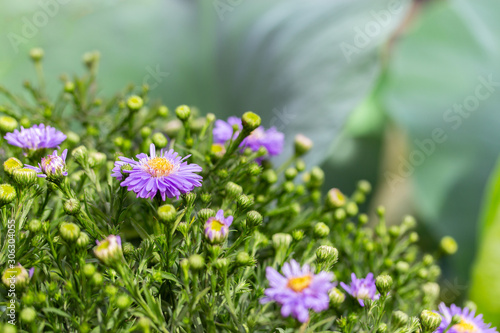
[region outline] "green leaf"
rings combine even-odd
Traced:
[[[51,307],[45,307],[47,308],[42,308],[42,312],[43,311],[47,313],[53,313],[63,317],[68,318],[70,319],[71,317],[69,314],[59,309]]]

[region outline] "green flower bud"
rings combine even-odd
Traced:
[[[183,197],[185,204],[189,207],[193,205],[196,199],[197,195],[195,193],[192,192],[185,194]]]
[[[331,246],[325,245],[321,245],[316,251],[317,262],[329,262],[330,264],[331,265],[335,264],[338,260],[338,250],[335,248]]]
[[[289,210],[289,211],[292,216],[296,216],[299,215],[301,211],[301,207],[299,203],[298,202],[294,202],[290,205]]]
[[[243,191],[242,187],[232,182],[228,182],[225,187],[226,193],[230,198],[235,198],[239,196],[242,192]]]
[[[0,187],[0,207],[10,203],[14,201],[17,196],[15,188],[9,184],[1,184]]]
[[[90,282],[93,286],[98,287],[102,286],[103,282],[103,275],[97,272],[96,273],[92,275]]]
[[[17,158],[11,157],[5,161],[4,164],[3,163],[5,173],[9,175],[10,176],[12,176],[14,170],[15,170],[19,169],[23,167],[23,163],[19,160]]]
[[[21,300],[22,304],[23,304],[26,306],[30,306],[34,304],[35,300],[35,296],[33,292],[32,291],[28,291],[22,296]]]
[[[277,250],[281,248],[284,249],[288,249],[292,241],[292,236],[288,234],[282,233],[277,233],[272,236],[272,241],[273,247]]]
[[[337,188],[333,188],[328,191],[326,198],[326,206],[332,209],[343,207],[346,203],[346,198],[344,194],[338,189]]]
[[[29,55],[32,61],[36,62],[34,63],[41,61],[44,55],[44,50],[41,48],[33,48],[29,51]]]
[[[248,196],[243,194],[244,195],[240,195],[237,200],[237,206],[239,210],[244,211],[245,211],[251,208],[254,203],[253,197]]]
[[[410,232],[409,238],[408,238],[411,243],[415,243],[418,242],[419,238],[419,236],[417,232],[412,232],[411,234]]]
[[[338,305],[344,302],[346,297],[345,294],[338,289],[337,288],[333,288],[329,291],[329,295],[330,301],[333,305]]]
[[[403,218],[402,226],[403,226],[405,230],[412,229],[416,227],[416,221],[414,217],[409,215],[408,215]]]
[[[176,119],[167,123],[167,124],[164,128],[166,134],[170,137],[176,137],[179,132],[182,128],[182,123],[180,120]]]
[[[238,253],[236,257],[236,263],[240,266],[252,266],[255,264],[255,260],[246,252],[242,251]]]
[[[243,129],[248,132],[250,132],[254,130],[260,126],[261,124],[261,117],[256,114],[252,112],[245,112],[242,117],[242,121]]]
[[[251,176],[257,176],[261,174],[262,173],[262,169],[261,166],[256,163],[250,163],[248,166],[248,171]]]
[[[387,324],[383,323],[381,323],[377,328],[376,332],[379,333],[383,333],[387,332]]]
[[[177,218],[177,212],[174,206],[169,204],[167,204],[159,207],[157,211],[160,221],[166,224],[171,224],[175,222]]]
[[[126,294],[120,294],[116,299],[116,304],[117,308],[121,310],[125,310],[129,308],[132,302],[131,298]]]
[[[228,268],[230,264],[230,260],[226,258],[220,258],[219,260],[218,258],[214,264],[215,268],[220,271],[223,272]]]
[[[428,302],[433,302],[438,299],[438,298],[440,294],[440,287],[437,283],[433,282],[427,282],[422,286],[422,290],[424,294],[424,296]]]
[[[168,117],[169,111],[168,107],[167,107],[163,105],[162,105],[158,108],[158,112],[157,110],[159,116],[164,118]]]
[[[141,330],[141,331],[145,333],[149,333],[150,332],[151,322],[148,318],[144,317],[142,317],[137,321],[137,325]]]
[[[319,187],[323,184],[324,180],[324,172],[321,168],[317,167],[313,167],[310,174],[311,176],[310,182],[310,186],[315,187]]]
[[[81,165],[85,163],[87,163],[88,157],[88,151],[86,147],[84,146],[79,146],[72,151],[72,157]]]
[[[28,223],[27,228],[28,230],[33,233],[37,233],[41,230],[42,226],[41,221],[37,219],[33,219]]]
[[[83,232],[80,232],[80,234],[77,240],[76,241],[77,248],[84,250],[86,250],[90,242],[90,238],[87,233]]]
[[[374,250],[374,246],[375,247],[373,242],[369,241],[364,244],[364,248],[366,252],[371,252]]]
[[[182,106],[178,106],[175,111],[177,118],[183,122],[185,122],[190,118],[191,114],[191,110],[189,106],[185,105],[180,105]]]
[[[211,193],[205,192],[206,193],[202,193],[200,197],[202,201],[204,204],[208,204],[212,199],[212,197]]]
[[[191,256],[190,256],[188,260],[189,260],[189,267],[194,271],[198,271],[204,268],[205,264],[205,260],[204,259],[201,255],[195,254]]]
[[[432,265],[429,269],[429,279],[432,280],[436,280],[441,275],[441,271],[440,267],[436,265]]]
[[[357,185],[357,189],[362,193],[364,194],[368,194],[370,193],[372,188],[370,182],[369,182],[366,180],[360,180]]]
[[[428,254],[424,255],[424,256],[422,261],[425,266],[429,266],[433,264],[434,263],[434,259],[432,255]]]
[[[354,202],[349,202],[345,207],[346,212],[348,216],[354,216],[358,214],[359,210],[359,209],[356,203]]]
[[[28,272],[22,265],[18,264],[14,267],[10,266],[3,271],[2,277],[2,281],[5,287],[13,289],[19,288],[20,289],[24,289],[28,284],[32,274],[32,272]],[[16,288],[11,288],[12,283]]]
[[[315,236],[320,238],[324,238],[328,236],[330,232],[330,228],[324,223],[323,222],[319,222],[315,224],[314,229],[314,234]]]
[[[441,323],[442,319],[440,315],[434,312],[427,310],[423,310],[420,315],[421,322],[422,326],[426,331],[433,332],[438,328]]]
[[[130,96],[127,101],[127,106],[130,111],[136,111],[140,110],[143,106],[144,103],[142,98],[136,95],[132,95],[134,96]]]
[[[84,265],[82,270],[84,275],[88,278],[90,278],[95,274],[96,270],[95,266],[92,264],[89,263]]]
[[[468,300],[464,302],[464,307],[469,309],[471,311],[477,311],[477,304],[474,302],[470,300]]]
[[[376,279],[375,283],[377,289],[382,296],[385,296],[390,290],[392,286],[393,282],[392,277],[388,275],[379,275]]]
[[[214,217],[216,214],[214,210],[209,208],[203,208],[205,209],[201,209],[198,213],[198,219],[203,222],[206,222],[210,217]]]
[[[360,225],[364,225],[368,223],[369,217],[368,219],[368,215],[364,214],[360,214],[358,218],[358,221]]]
[[[295,184],[291,181],[287,181],[283,183],[283,189],[285,193],[292,193],[295,189]]]
[[[298,174],[298,172],[296,168],[291,167],[287,169],[286,168],[285,174],[285,178],[290,181],[294,179],[295,179]]]
[[[112,285],[107,285],[104,290],[105,294],[108,296],[112,297],[116,295],[118,291],[118,288]]]
[[[302,172],[306,169],[306,165],[304,161],[304,160],[301,159],[297,159],[295,164],[295,168],[296,168],[298,172]]]
[[[75,89],[75,85],[74,82],[70,81],[66,81],[64,84],[64,92],[69,93],[73,93]]]
[[[41,292],[40,292],[36,294],[36,303],[40,304],[44,304],[46,302],[47,298],[46,294],[45,294]]]
[[[5,133],[9,132],[13,132],[19,125],[16,119],[13,118],[9,116],[0,116],[0,131],[4,132]]]
[[[262,174],[262,179],[269,184],[273,184],[277,182],[278,181],[278,177],[276,173],[273,169],[267,169],[269,170],[265,170]]]
[[[185,222],[180,222],[177,227],[177,230],[186,237],[187,234],[189,230],[189,225]]]
[[[400,233],[400,227],[396,225],[394,225],[389,228],[389,234],[392,238],[396,238],[399,237]]]
[[[403,326],[407,324],[409,320],[409,316],[405,313],[401,311],[398,310],[398,311],[393,312],[392,316],[393,320],[393,322],[396,328],[399,327]]]
[[[28,308],[25,308],[21,311],[20,316],[21,321],[25,322],[26,323],[31,323],[36,319],[37,315],[36,311],[31,307],[26,307]]]
[[[313,143],[312,140],[305,136],[301,134],[299,134],[295,136],[294,144],[295,150],[295,155],[297,156],[301,156],[305,154],[313,147]]]
[[[226,179],[229,175],[227,169],[220,169],[218,170],[217,171],[217,176],[222,179]]]
[[[417,271],[417,276],[422,279],[426,279],[428,276],[428,270],[424,268],[422,268]]]
[[[105,164],[107,160],[107,156],[103,153],[93,151],[95,152],[90,152],[89,157],[89,165],[92,167],[100,167],[104,165]]]
[[[246,218],[247,225],[250,229],[251,228],[258,226],[262,223],[263,219],[262,215],[259,212],[255,211],[249,211],[248,213],[247,211]]]
[[[162,133],[158,132],[154,134],[153,134],[152,138],[151,138],[156,147],[161,148],[167,147],[168,141],[167,139]]]
[[[343,221],[347,216],[345,209],[341,208],[337,208],[334,213],[334,217],[336,221]]]
[[[302,230],[295,230],[293,231],[292,232],[292,236],[293,240],[297,242],[303,239],[304,237],[304,231]]]
[[[404,274],[408,272],[410,267],[410,266],[407,262],[403,261],[398,261],[396,264],[396,269],[400,274]]]
[[[81,205],[79,201],[79,200],[73,198],[71,199],[66,200],[63,207],[66,214],[71,215],[75,215],[79,213],[80,211]]]
[[[24,187],[29,187],[36,183],[37,177],[37,172],[34,170],[27,168],[22,168],[14,170],[12,175],[13,179],[19,186]]]
[[[151,135],[152,133],[152,129],[149,127],[145,126],[141,128],[140,133],[141,137],[144,139],[145,139]]]
[[[441,239],[440,246],[440,248],[443,253],[447,255],[452,255],[456,253],[458,249],[458,246],[454,238],[453,238],[449,236],[446,236]]]
[[[129,242],[125,242],[122,246],[122,249],[124,256],[129,257],[133,255],[136,249],[135,248],[133,244]]]
[[[73,223],[65,223],[65,222],[60,225],[59,232],[61,238],[71,245],[79,238],[80,234],[80,230],[79,226]]]

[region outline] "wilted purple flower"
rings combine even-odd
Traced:
[[[56,150],[52,154],[42,158],[41,163],[38,164],[38,167],[26,165],[27,168],[37,171],[38,177],[42,177],[51,180],[56,180],[61,179],[62,176],[67,176],[68,174],[65,161],[67,154],[67,149],[65,149],[59,157]]]
[[[266,276],[269,282],[270,287],[264,291],[265,297],[261,299],[261,303],[265,303],[275,301],[281,305],[281,313],[283,317],[287,317],[291,314],[295,318],[304,323],[309,320],[309,309],[318,312],[328,309],[329,305],[329,298],[328,291],[336,285],[331,282],[334,277],[332,273],[322,272],[316,275],[311,272],[309,265],[300,266],[295,260],[291,260],[290,263],[285,263],[282,269],[284,276],[271,267],[266,267]]]
[[[34,149],[32,150],[47,148],[55,148],[66,139],[66,135],[50,126],[46,126],[43,124],[39,124],[27,129],[21,126],[21,131],[16,129],[11,133],[7,133],[4,137],[9,144],[26,149]]]
[[[241,143],[240,147],[244,148],[247,147],[254,151],[258,151],[260,147],[265,147],[267,150],[269,155],[272,156],[278,155],[282,152],[284,144],[284,134],[278,131],[274,126],[267,130],[266,130],[261,126],[256,129]],[[230,117],[227,122],[218,119],[215,123],[215,127],[213,131],[214,143],[225,143],[228,141],[237,137],[242,129],[242,122],[240,118],[234,117]],[[236,125],[240,129],[233,134],[233,126]]]
[[[439,327],[434,333],[441,333],[445,331],[445,330],[451,322],[454,315],[460,316],[461,320],[459,323],[454,325],[448,330],[445,332],[452,333],[499,333],[495,328],[490,328],[491,324],[485,324],[483,319],[482,314],[475,316],[475,312],[473,309],[472,311],[467,308],[462,309],[453,304],[448,308],[443,302],[439,306],[439,313],[442,317],[442,321]]]
[[[372,273],[369,273],[366,278],[358,279],[353,272],[351,276],[352,281],[350,285],[347,285],[341,281],[340,285],[352,296],[356,298],[361,306],[364,306],[364,300],[370,299],[373,300],[379,300],[380,295],[375,293],[377,292],[375,281]]]
[[[223,241],[227,236],[229,231],[229,227],[233,221],[233,215],[226,218],[224,216],[224,210],[219,210],[215,217],[211,217],[206,221],[205,226],[205,235],[211,242],[215,243],[219,243]]]
[[[181,158],[173,149],[167,151],[161,150],[159,156],[156,155],[155,144],[150,144],[150,156],[143,153],[137,155],[138,161],[124,157],[118,157],[122,162],[127,163],[132,167],[132,170],[122,170],[130,175],[120,185],[124,187],[128,187],[128,190],[136,193],[137,197],[146,198],[152,198],[159,192],[163,200],[175,197],[178,199],[181,194],[189,193],[196,187],[201,186],[202,177],[194,172],[201,172],[202,168],[196,164],[189,164],[183,161],[191,155]],[[120,164],[115,163],[113,176],[120,180],[122,179],[121,173],[118,175],[115,169]]]

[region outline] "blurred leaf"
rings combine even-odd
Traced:
[[[473,271],[472,276],[471,298],[478,306],[487,321],[492,321],[493,325],[500,326],[500,283],[498,283],[500,274],[500,235],[500,160],[499,160],[495,171],[492,175],[485,196],[481,222],[483,228],[479,251]]]
[[[419,214],[431,227],[436,238],[444,234],[450,234],[455,237],[460,245],[459,253],[452,260],[462,282],[467,278],[474,253],[476,225],[482,191],[498,155],[500,115],[498,109],[500,98],[498,91],[500,79],[500,69],[498,65],[500,29],[497,19],[491,14],[500,12],[500,2],[493,0],[475,2],[463,0],[434,1],[423,9],[420,16],[406,36],[402,36],[396,46],[390,63],[387,77],[381,98],[384,108],[393,120],[409,134],[410,151],[393,162],[402,170],[395,175],[386,175],[386,181],[390,182],[390,176],[395,176],[401,179],[412,178],[415,187],[416,203]],[[463,106],[461,111],[454,110],[469,102],[467,109]],[[495,81],[491,84],[484,84],[488,81]]]

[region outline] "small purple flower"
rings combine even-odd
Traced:
[[[41,163],[39,163],[37,167],[29,165],[26,165],[27,168],[34,170],[38,173],[38,177],[46,178],[49,180],[60,180],[64,176],[68,175],[65,162],[67,154],[67,149],[65,149],[59,157],[56,150],[52,154],[42,158]]]
[[[358,279],[353,272],[351,276],[352,282],[349,286],[342,282],[340,284],[344,290],[352,296],[356,298],[360,305],[364,307],[364,300],[370,299],[373,300],[378,300],[380,296],[377,292],[376,287],[375,281],[372,273],[369,273],[366,278]]]
[[[247,147],[254,151],[258,151],[260,147],[264,147],[267,149],[269,156],[275,156],[282,153],[284,145],[284,134],[278,131],[274,126],[267,130],[266,130],[261,126],[256,129],[247,137],[243,141],[239,147],[245,148]],[[232,139],[235,139],[239,134],[242,129],[242,123],[240,118],[230,117],[227,122],[218,119],[215,123],[215,127],[213,131],[214,143],[223,144]],[[233,126],[236,125],[240,129],[233,134]]]
[[[133,170],[122,170],[130,175],[120,184],[124,187],[128,187],[128,190],[136,193],[137,197],[146,198],[152,198],[159,192],[164,201],[168,198],[176,197],[178,199],[181,194],[189,193],[196,187],[201,186],[202,177],[195,172],[202,172],[202,168],[196,164],[189,164],[185,161],[190,155],[182,158],[172,149],[168,151],[161,150],[160,155],[156,155],[155,144],[150,144],[150,157],[146,154],[142,153],[136,156],[139,161],[124,157],[119,157],[120,161],[130,165]],[[122,173],[117,174],[116,169],[120,162],[115,162],[115,167],[112,176],[120,180],[122,179]]]
[[[111,176],[116,178],[116,179],[120,181],[123,179],[123,175],[121,169],[121,168],[128,163],[121,161],[117,160],[119,161],[115,161]]]
[[[303,323],[309,321],[309,308],[318,313],[329,308],[329,298],[328,291],[336,286],[331,282],[334,277],[333,273],[321,272],[315,276],[308,265],[300,266],[295,260],[291,260],[290,263],[284,263],[282,270],[284,276],[271,267],[266,267],[266,276],[269,282],[270,287],[264,291],[265,297],[261,299],[261,303],[265,303],[275,301],[281,305],[281,313],[283,317],[287,317],[291,315]]]
[[[27,129],[21,126],[21,131],[16,129],[11,133],[7,133],[4,137],[9,144],[19,147],[33,150],[47,148],[55,148],[66,139],[66,135],[50,126],[46,126],[43,124],[39,124]]]
[[[443,302],[439,306],[439,313],[442,317],[442,321],[439,327],[434,333],[441,333],[445,331],[445,330],[451,322],[453,316],[458,314],[461,318],[461,321],[457,324],[453,325],[450,329],[445,332],[450,333],[499,333],[495,328],[490,328],[491,324],[485,324],[483,319],[482,314],[475,316],[475,310],[471,311],[467,308],[462,309],[453,304],[448,308]]]
[[[121,241],[121,237],[114,235],[110,235],[101,241],[96,240],[97,245],[94,249],[95,256],[105,264],[108,265],[120,260],[123,256]]]
[[[206,221],[205,226],[204,233],[205,231],[205,236],[209,239],[211,243],[219,243],[225,240],[227,236],[229,231],[229,227],[233,221],[233,215],[226,218],[224,216],[224,210],[219,210],[215,217],[211,217]]]

